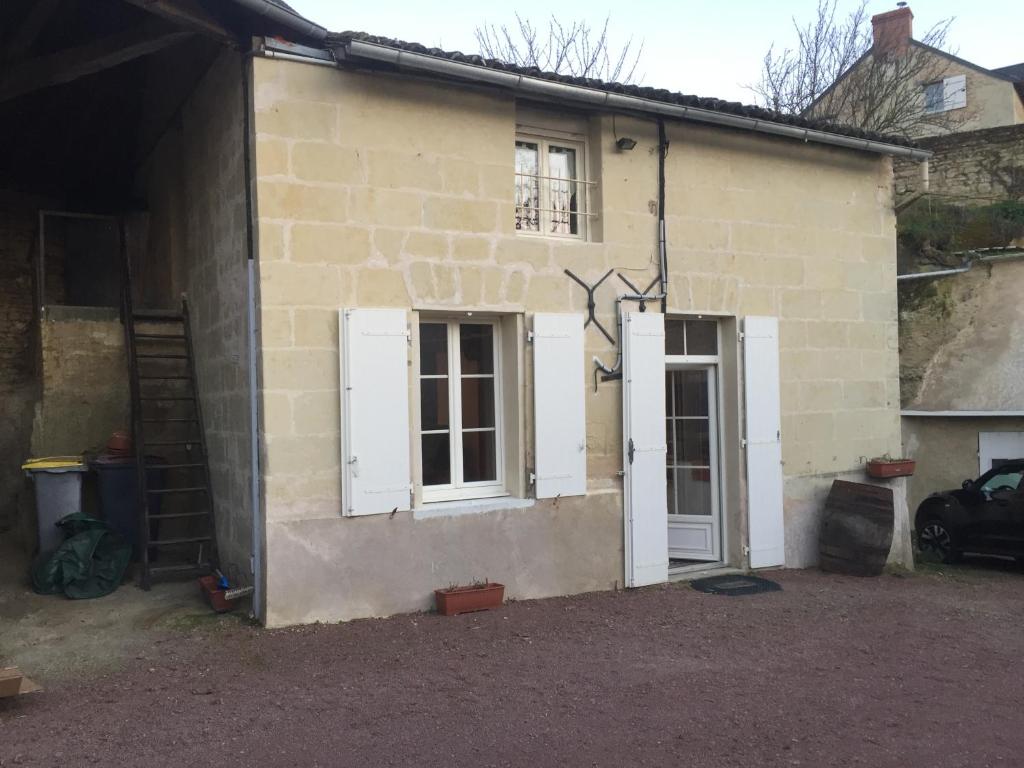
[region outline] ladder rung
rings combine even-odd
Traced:
[[[183,334],[161,334],[139,333],[135,333],[133,338],[147,340],[183,340],[187,337]]]
[[[192,376],[184,375],[169,375],[165,376],[143,375],[137,377],[141,380],[190,380]]]
[[[189,396],[162,396],[149,395],[145,396],[140,396],[138,400],[145,401],[192,401],[196,398]]]
[[[200,439],[196,439],[194,440],[161,441],[145,441],[145,445],[148,447],[157,446],[176,446],[178,445],[183,446],[200,445]]]
[[[166,354],[144,353],[136,353],[135,358],[162,359],[187,359],[187,355],[181,354]]]
[[[207,492],[208,489],[204,486],[196,486],[192,487],[181,487],[173,488],[151,489],[147,489],[147,493],[152,494],[167,494],[182,493]]]
[[[204,536],[179,538],[175,539],[153,540],[147,542],[147,546],[151,547],[156,546],[162,546],[206,542],[211,541],[212,537],[208,535]]]
[[[189,518],[194,517],[209,516],[209,512],[204,511],[202,512],[167,513],[153,514],[148,515],[148,520],[156,520],[180,518]]]
[[[145,464],[144,466],[148,469],[171,469],[194,468],[199,468],[205,465],[201,463],[180,463],[178,464]]]
[[[198,423],[198,419],[194,418],[165,418],[161,419],[153,418],[144,418],[140,420],[144,423]]]
[[[153,310],[135,309],[132,314],[132,318],[147,321],[184,321],[184,315],[176,310]]]
[[[149,566],[149,572],[154,575],[165,573],[203,571],[208,572],[212,570],[212,564],[208,562],[196,563],[156,566]]]

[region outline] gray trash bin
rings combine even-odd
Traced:
[[[56,524],[64,516],[82,511],[82,475],[88,470],[81,457],[52,457],[28,460],[22,467],[33,480],[35,485],[39,546],[40,553],[54,551],[63,541],[62,533]]]

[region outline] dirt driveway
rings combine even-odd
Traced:
[[[119,670],[51,681],[42,695],[0,704],[0,765],[267,766],[717,766],[929,766],[1024,766],[1024,576],[1018,571],[948,571],[860,580],[808,572],[776,572],[784,592],[741,597],[705,596],[682,583],[634,591],[509,604],[500,611],[448,619],[429,614],[267,632],[238,623],[146,629],[145,647],[122,653]]]

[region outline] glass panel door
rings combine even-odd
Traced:
[[[717,390],[714,366],[670,366],[666,372],[666,421],[669,546],[670,559],[718,560],[720,548],[717,414]]]

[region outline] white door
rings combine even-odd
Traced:
[[[669,364],[666,374],[666,407],[668,550],[670,559],[716,561],[720,559],[720,509],[718,444],[717,384],[715,366],[676,366]]]
[[[625,585],[633,587],[664,582],[668,577],[667,507],[665,475],[666,459],[665,428],[665,365],[664,320],[661,314],[633,312],[624,314],[622,320],[623,386],[624,517],[625,521]]]
[[[1009,460],[1024,458],[1024,432],[980,432],[978,453],[979,457],[979,475]]]

